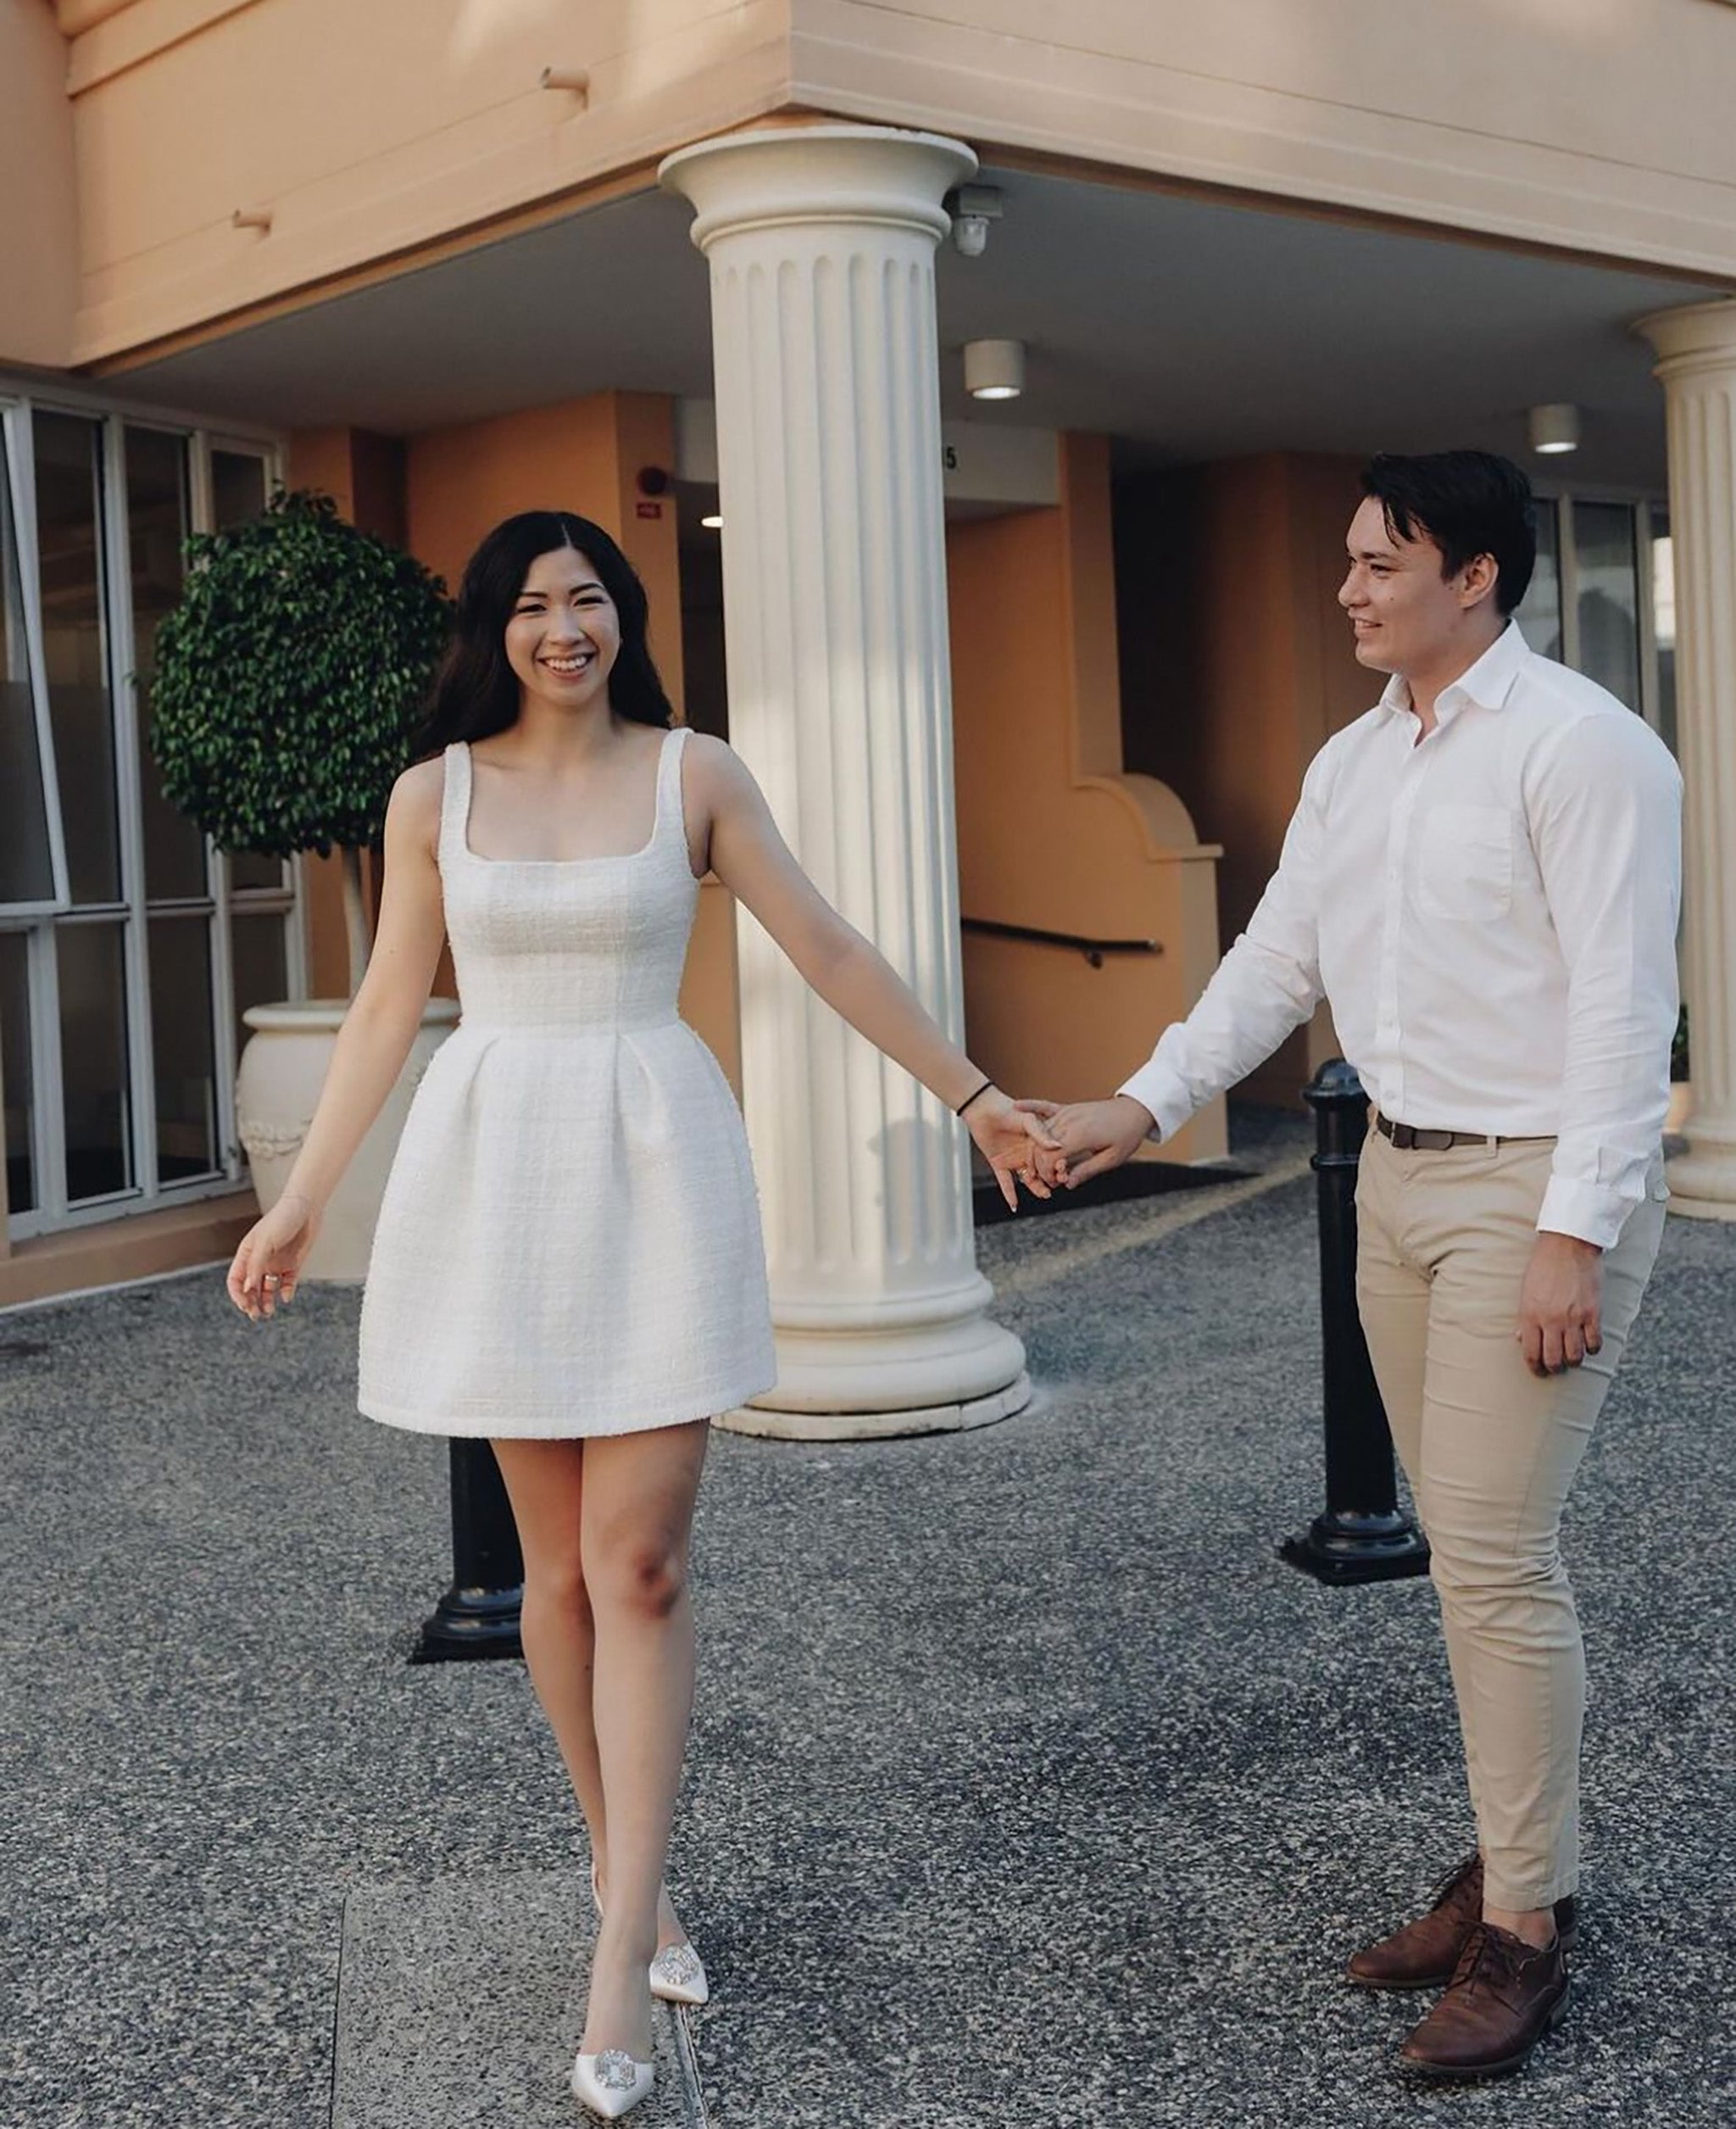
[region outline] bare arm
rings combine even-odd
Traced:
[[[849,1024],[956,1112],[988,1078],[943,1031],[876,949],[826,902],[788,850],[755,780],[737,755],[721,742],[697,734],[687,744],[689,783],[694,811],[708,820],[709,866],[768,932],[808,984]],[[971,1103],[963,1121],[994,1171],[1008,1204],[1016,1207],[1015,1176],[1040,1196],[1050,1194],[1038,1174],[1036,1148],[1049,1144],[1045,1127],[993,1085]]]
[[[385,834],[386,867],[379,928],[367,973],[344,1021],[308,1134],[280,1199],[242,1240],[227,1282],[231,1300],[250,1317],[272,1314],[276,1298],[291,1299],[302,1261],[313,1244],[323,1210],[395,1084],[420,1027],[444,936],[442,896],[436,855],[443,772],[439,762],[419,764],[399,777],[388,808]],[[268,1273],[281,1283],[275,1289],[264,1285]]]

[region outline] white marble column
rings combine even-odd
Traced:
[[[1670,1165],[1672,1210],[1696,1217],[1736,1220],[1736,301],[1722,299],[1652,315],[1638,326],[1661,357],[1655,370],[1666,393],[1671,531],[1674,559],[1678,749],[1684,783],[1684,976],[1693,1105],[1687,1129],[1689,1151]]]
[[[962,1023],[933,253],[948,225],[942,197],[976,167],[967,147],[932,136],[849,124],[749,131],[708,141],[669,157],[660,178],[698,209],[692,234],[710,264],[732,743],[754,772],[793,850],[822,893],[876,945],[955,1038]],[[763,1206],[780,1373],[777,1388],[727,1424],[761,1433],[832,1439],[975,1425],[1021,1408],[1030,1395],[1020,1341],[987,1317],[992,1290],[975,1267],[966,1135],[946,1109],[812,995],[745,911],[738,916],[743,1099]]]

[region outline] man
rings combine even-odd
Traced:
[[[1378,705],[1329,741],[1310,766],[1275,878],[1198,1004],[1112,1100],[1045,1111],[1072,1184],[1119,1162],[1244,1076],[1326,997],[1344,1047],[1376,1106],[1359,1173],[1359,1302],[1379,1386],[1431,1550],[1480,1842],[1428,1912],[1351,1959],[1348,1977],[1371,1988],[1445,1988],[1402,2049],[1408,2067],[1448,2078],[1516,2070],[1566,2007],[1575,1920],[1583,1649],[1557,1541],[1561,1509],[1660,1246],[1665,1210],[1661,1145],[1676,1004],[1681,779],[1666,749],[1639,719],[1594,683],[1531,652],[1511,618],[1533,573],[1535,516],[1525,475],[1489,454],[1375,459],[1348,535],[1349,570],[1339,594],[1361,664],[1391,676]]]

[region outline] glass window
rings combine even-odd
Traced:
[[[158,628],[180,598],[184,573],[182,546],[189,528],[187,449],[185,438],[160,432],[129,428],[125,433],[129,574],[131,595],[146,892],[151,900],[203,898],[209,891],[204,839],[197,827],[165,800],[150,744],[150,694]]]
[[[264,510],[267,496],[265,460],[256,455],[214,448],[210,454],[213,504],[213,529],[220,530],[258,515]]]
[[[4,435],[0,433],[0,904],[52,902],[55,896],[49,829],[33,693],[30,683],[22,583],[11,504]]]
[[[1654,504],[1650,511],[1653,616],[1655,647],[1655,679],[1658,731],[1673,754],[1677,750],[1676,625],[1673,554],[1667,510]]]
[[[287,861],[250,852],[236,852],[231,860],[231,884],[235,891],[264,890],[282,891],[290,886]]]
[[[1640,703],[1639,608],[1635,517],[1632,505],[1576,501],[1573,510],[1578,633],[1577,668],[1637,711]]]
[[[28,984],[28,938],[23,933],[0,933],[0,1102],[3,1102],[4,1144],[8,1208],[15,1214],[34,1210],[38,1202],[35,1168],[33,1120],[34,1112]]]
[[[121,898],[114,751],[103,615],[101,424],[79,417],[38,412],[33,420],[43,644],[57,761],[67,766],[60,794],[71,896],[75,903],[114,903]]]
[[[250,1006],[282,1001],[288,997],[287,937],[283,915],[236,916],[232,922],[232,956],[236,1056],[252,1033],[241,1018]]]
[[[62,923],[55,928],[59,995],[67,1200],[71,1202],[129,1190],[135,1182],[130,1129],[129,1068],[122,923]]]
[[[219,1161],[209,919],[201,914],[153,918],[147,926],[159,1182],[166,1184],[215,1172]]]
[[[1537,555],[1534,571],[1525,597],[1514,614],[1529,647],[1538,654],[1559,660],[1562,655],[1560,571],[1558,555],[1558,510],[1553,499],[1539,499],[1537,506]]]
[[[0,1114],[8,1210],[28,1234],[153,1203],[222,1188],[235,1163],[230,1028],[242,1009],[287,996],[298,968],[294,865],[253,854],[216,861],[199,830],[166,802],[148,739],[160,629],[184,590],[186,542],[195,524],[220,530],[264,509],[274,479],[270,452],[153,425],[153,416],[32,409],[27,403],[0,421],[0,907],[14,929],[0,932]],[[34,460],[35,527],[14,522],[7,442]]]

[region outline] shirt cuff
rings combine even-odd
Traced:
[[[1154,1060],[1138,1070],[1117,1089],[1117,1093],[1138,1101],[1153,1115],[1155,1127],[1147,1135],[1160,1141],[1173,1136],[1190,1117],[1195,1106],[1184,1084],[1171,1067]]]
[[[1538,1232],[1562,1233],[1607,1250],[1616,1246],[1628,1216],[1634,1208],[1634,1201],[1611,1189],[1568,1178],[1553,1176],[1548,1184],[1536,1223]]]

